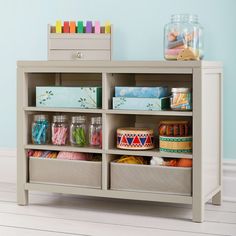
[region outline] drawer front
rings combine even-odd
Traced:
[[[166,167],[143,165],[121,164],[115,163],[111,163],[111,169],[110,178],[111,176],[110,188],[114,190],[118,190],[152,192],[165,193],[185,195],[191,195],[192,189],[192,168]]]
[[[111,60],[111,52],[108,50],[50,50],[49,52],[48,59],[51,60]]]
[[[46,183],[68,185],[72,185],[81,187],[96,188],[101,189],[101,162],[83,161],[61,160],[54,159],[36,158],[30,158],[29,163],[29,181],[32,183]]]
[[[69,49],[67,50],[73,49],[92,50],[110,50],[111,46],[110,40],[108,39],[50,39],[49,42],[49,48],[50,50],[57,49],[62,50]]]

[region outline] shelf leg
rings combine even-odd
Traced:
[[[212,204],[215,205],[221,205],[222,203],[222,194],[221,189],[219,192],[215,194],[212,198]]]
[[[204,202],[200,201],[193,200],[192,211],[192,221],[198,223],[200,223],[204,221],[204,214],[205,206]]]
[[[17,201],[18,205],[19,205],[23,206],[28,205],[28,190],[23,189],[25,188],[19,187],[17,189]]]

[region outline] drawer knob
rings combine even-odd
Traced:
[[[79,59],[81,59],[83,57],[83,53],[81,52],[77,52],[76,58],[77,57]]]

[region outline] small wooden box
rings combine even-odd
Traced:
[[[111,60],[112,40],[111,34],[103,33],[98,34],[92,33],[55,33],[54,28],[48,24],[48,60],[103,60],[107,61]]]

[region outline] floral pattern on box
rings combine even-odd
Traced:
[[[88,108],[92,109],[93,108],[101,108],[102,104],[102,88],[100,87],[36,87],[36,106],[39,107],[64,107],[88,109]]]

